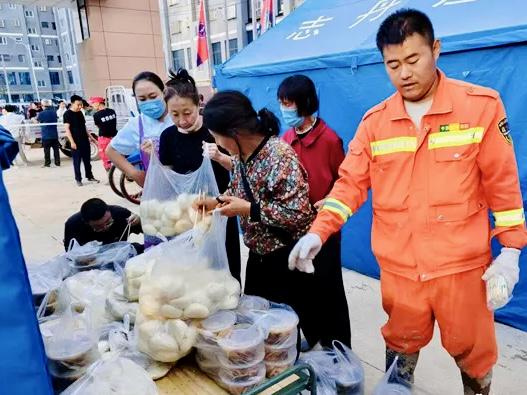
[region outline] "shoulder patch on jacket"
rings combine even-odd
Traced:
[[[364,120],[374,113],[383,110],[386,106],[386,102],[384,101],[380,103],[369,109],[364,115],[362,119],[363,120]]]
[[[510,130],[507,118],[503,118],[503,119],[499,121],[497,126],[500,133],[504,138],[508,144],[512,144],[512,137],[510,133]]]

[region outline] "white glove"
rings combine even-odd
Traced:
[[[490,309],[494,310],[506,305],[512,296],[512,292],[519,279],[519,259],[521,251],[517,249],[504,247],[488,269],[487,269],[481,278],[486,281],[487,293],[487,302]]]
[[[290,270],[294,270],[295,268],[300,271],[307,273],[314,273],[313,259],[320,251],[322,247],[322,242],[320,237],[314,233],[308,233],[299,240],[294,247],[289,256],[289,264],[288,266]]]

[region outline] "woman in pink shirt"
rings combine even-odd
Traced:
[[[283,80],[278,89],[278,95],[283,121],[290,127],[282,138],[293,147],[308,174],[309,194],[311,204],[317,208],[322,204],[325,197],[330,191],[338,177],[338,169],[345,156],[341,138],[316,114],[319,108],[319,102],[313,81],[304,75],[294,75]],[[314,262],[315,274],[313,279],[312,306],[320,311],[319,323],[312,325],[318,329],[313,333],[306,334],[305,349],[312,348],[319,340],[322,346],[331,346],[332,340],[338,340],[350,346],[350,324],[348,307],[342,278],[341,259],[341,237],[339,232],[328,240]]]

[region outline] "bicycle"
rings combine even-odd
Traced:
[[[142,188],[122,172],[113,164],[108,172],[108,178],[110,187],[115,194],[135,204],[140,204],[140,199],[142,192]],[[138,152],[127,157],[127,160],[136,168],[140,170],[145,170],[141,160],[139,152]]]

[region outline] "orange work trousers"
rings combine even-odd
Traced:
[[[461,370],[473,378],[482,378],[490,371],[497,360],[497,349],[493,313],[487,309],[485,284],[481,277],[486,268],[482,267],[468,271],[440,277],[425,282],[415,281],[385,271],[381,271],[381,288],[383,308],[388,315],[388,320],[381,330],[387,346],[395,351],[406,354],[415,353],[428,344],[433,335],[434,325],[436,319],[440,330],[442,345],[455,360]]]

